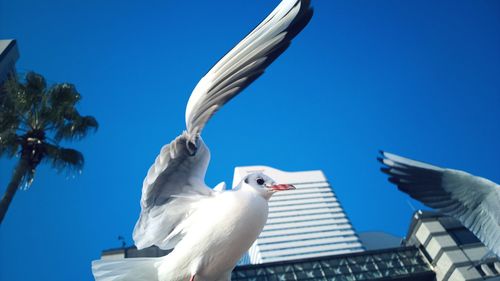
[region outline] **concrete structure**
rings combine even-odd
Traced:
[[[132,258],[153,257],[159,257],[164,256],[171,252],[171,250],[162,250],[155,246],[153,246],[140,250],[136,250],[138,249],[134,246],[130,247],[124,247],[112,249],[104,250],[101,255],[101,259],[106,260],[118,260],[126,258]]]
[[[0,89],[3,84],[3,82],[7,79],[10,74],[15,74],[15,64],[19,57],[19,53],[17,45],[16,40],[0,40]],[[1,88],[0,91],[1,94]]]
[[[277,193],[270,199],[268,221],[261,234],[251,247],[248,255],[242,260],[241,264],[249,263],[254,264],[269,262],[290,260],[357,252],[364,250],[360,241],[334,193],[325,175],[320,171],[285,172],[265,166],[250,166],[246,167],[237,167],[234,174],[233,187],[239,183],[243,177],[250,173],[258,171],[264,173],[272,178],[278,183],[294,184],[297,189],[293,191]]]
[[[488,252],[487,248],[469,231],[453,218],[432,212],[427,212],[419,211],[414,214],[407,236],[406,244],[416,246],[428,260],[436,273],[436,281],[451,281],[500,280],[500,259],[497,257],[492,257],[481,260]]]

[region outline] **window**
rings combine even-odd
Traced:
[[[450,229],[447,231],[451,234],[450,235],[455,241],[458,245],[464,245],[469,244],[480,243],[480,242],[476,236],[471,232],[465,228],[461,227],[459,228]]]

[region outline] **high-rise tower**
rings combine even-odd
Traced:
[[[268,220],[261,234],[249,250],[249,254],[243,262],[255,264],[266,262],[279,261],[363,251],[363,247],[351,224],[341,206],[324,174],[320,171],[285,172],[265,166],[249,166],[245,167],[236,167],[233,180],[233,187],[238,184],[245,175],[254,172],[262,172],[274,179],[278,183],[294,184],[297,189],[292,191],[275,193],[269,202],[269,213]]]

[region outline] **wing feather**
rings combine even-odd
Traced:
[[[292,40],[305,26],[309,21],[312,15],[312,11],[309,0],[283,0],[269,16],[263,21],[215,65],[200,81],[191,94],[186,110],[186,125],[189,133],[200,133],[212,115],[226,103],[239,93],[262,74],[270,63],[286,50]]]
[[[150,168],[143,183],[141,202],[141,213],[134,229],[133,236],[136,246],[140,249],[155,245],[163,249],[170,249],[182,237],[174,234],[183,234],[175,228],[194,210],[199,199],[211,196],[213,191],[205,185],[204,179],[210,156],[208,149],[200,137],[194,137],[185,132],[162,148],[154,163]]]
[[[496,255],[500,256],[500,186],[484,178],[478,177],[462,171],[442,168],[389,153],[381,151],[382,157],[378,160],[386,166],[380,170],[389,176],[389,181],[397,185],[399,189],[425,204],[457,219],[480,239]]]
[[[189,215],[195,211],[200,201],[216,194],[205,185],[204,179],[210,156],[208,149],[201,139],[200,134],[205,125],[214,113],[262,74],[268,65],[287,49],[291,41],[309,21],[312,15],[310,0],[283,0],[273,12],[218,62],[199,82],[191,94],[186,110],[186,121],[187,131],[162,148],[154,163],[149,170],[143,184],[141,203],[141,213],[134,229],[133,238],[139,249],[154,245],[164,249],[172,248],[183,236],[187,227]]]

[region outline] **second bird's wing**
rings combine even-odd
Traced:
[[[430,207],[438,210],[457,219],[472,232],[496,255],[500,256],[500,186],[485,178],[475,176],[462,171],[442,168],[382,151],[382,158],[378,159],[387,167],[382,168],[383,172],[389,175],[389,181],[397,185],[400,190]]]

